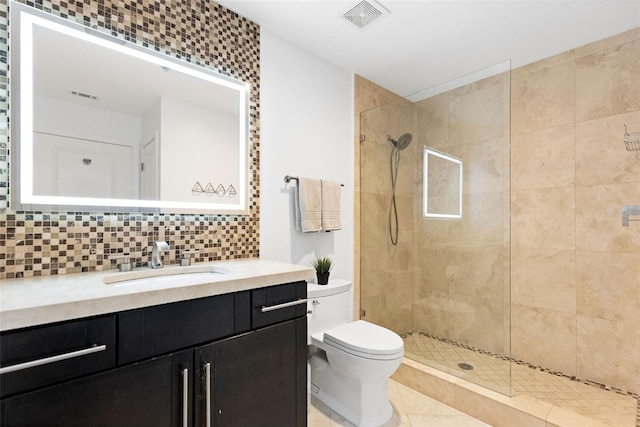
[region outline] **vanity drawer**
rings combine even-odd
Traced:
[[[227,294],[173,303],[120,313],[118,314],[119,330],[118,338],[119,348],[119,365],[175,351],[246,331],[250,328],[250,292],[246,291],[232,294]]]
[[[302,300],[306,301],[307,291],[307,285],[305,281],[299,281],[286,284],[257,289],[251,291],[252,311],[252,328],[257,328],[267,326],[306,315],[307,307],[307,303],[302,301],[298,304],[287,306],[290,303]]]
[[[116,319],[113,315],[54,324],[0,334],[0,396],[6,396],[106,369],[115,366]]]

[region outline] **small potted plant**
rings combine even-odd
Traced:
[[[317,281],[318,285],[327,285],[329,280],[330,271],[331,271],[333,267],[333,263],[330,257],[322,257],[314,260],[312,264],[316,271]]]

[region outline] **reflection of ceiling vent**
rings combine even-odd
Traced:
[[[85,99],[90,100],[99,101],[100,97],[82,92],[71,90],[69,90],[69,93],[74,96]]]
[[[363,0],[354,2],[343,11],[342,16],[350,22],[360,28],[363,28],[375,20],[389,13],[384,7],[374,0]]]

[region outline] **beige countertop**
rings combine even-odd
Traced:
[[[195,264],[189,267],[167,266],[162,269],[139,268],[125,274],[114,270],[98,272],[16,279],[0,281],[0,331],[8,330],[85,317],[179,301],[252,289],[302,280],[313,281],[315,274],[313,268],[275,261],[256,259],[243,259]]]

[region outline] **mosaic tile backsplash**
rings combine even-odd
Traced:
[[[251,87],[250,112],[250,214],[246,216],[188,214],[21,211],[13,211],[9,205],[11,187],[20,184],[9,182],[11,145],[9,128],[11,105],[9,90],[10,73],[7,63],[9,44],[9,1],[0,0],[0,279],[106,270],[116,268],[116,260],[109,259],[113,255],[130,254],[134,266],[141,266],[149,262],[151,245],[157,240],[167,240],[172,252],[164,258],[167,264],[178,263],[182,250],[195,249],[200,251],[191,258],[196,262],[259,257],[259,88],[260,31],[257,24],[213,2],[205,0],[161,0],[146,2],[97,0],[72,1],[19,1],[27,5],[175,57],[250,83]]]

